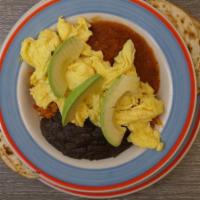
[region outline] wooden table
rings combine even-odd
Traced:
[[[141,200],[200,200],[200,137],[198,137],[192,148],[188,154],[178,167],[165,178],[161,181],[147,189],[138,193],[121,198],[117,198],[115,199],[130,200],[134,199]],[[76,200],[80,198],[78,198],[63,194],[44,185],[36,180],[31,181],[21,177],[11,171],[0,161],[0,199],[3,200],[71,200]],[[2,43],[11,28],[20,16],[26,11],[33,5],[39,1],[36,0],[0,0],[0,43]],[[170,0],[173,2],[187,10],[192,14],[200,19],[200,0]]]

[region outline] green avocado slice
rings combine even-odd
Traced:
[[[97,75],[94,75],[85,81],[80,85],[73,90],[68,96],[65,100],[64,105],[62,112],[62,122],[63,126],[70,122],[74,115],[76,111],[76,109],[79,104],[87,95],[91,95],[92,91],[93,93],[95,89],[96,90],[100,89],[102,79],[103,79],[100,75],[96,74]]]
[[[67,85],[65,75],[66,70],[68,66],[78,59],[82,51],[83,47],[83,43],[79,39],[75,37],[72,37],[68,39],[62,44],[57,48],[49,63],[48,68],[48,78],[50,86],[53,92],[56,97],[64,97],[67,90]]]
[[[113,146],[118,147],[121,143],[122,141],[124,136],[124,132],[122,127],[117,127],[117,126],[113,121],[113,117],[115,109],[115,107],[119,99],[127,92],[135,93],[135,95],[138,91],[139,85],[139,78],[136,76],[123,75],[116,79],[115,79],[110,88],[106,93],[102,100],[100,112],[100,123],[103,134],[107,141]]]

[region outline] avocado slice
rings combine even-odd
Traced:
[[[67,85],[65,77],[66,68],[71,64],[78,59],[82,51],[83,47],[83,43],[76,37],[72,37],[68,39],[58,47],[52,57],[48,66],[48,78],[50,86],[53,92],[56,97],[64,97],[67,90]]]
[[[118,147],[121,143],[123,139],[124,135],[124,128],[119,126],[119,128],[113,121],[113,117],[115,109],[115,107],[118,101],[126,92],[130,92],[134,94],[138,93],[139,85],[139,79],[137,76],[123,75],[118,78],[114,80],[110,88],[109,89],[106,93],[102,100],[100,112],[100,125],[104,136],[109,143],[113,146]]]
[[[89,95],[96,90],[96,91],[99,90],[103,79],[100,75],[96,74],[97,75],[94,75],[85,81],[80,85],[73,90],[68,96],[65,100],[64,105],[62,112],[62,122],[63,126],[64,126],[73,119],[77,107],[82,100],[88,95]]]

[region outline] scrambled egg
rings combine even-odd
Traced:
[[[21,49],[21,55],[23,60],[30,65],[35,68],[35,72],[33,74],[31,78],[31,84],[34,85],[38,82],[36,81],[42,80],[46,75],[48,62],[51,56],[51,55],[61,42],[61,41],[57,33],[52,30],[48,29],[46,29],[40,33],[37,40],[35,40],[32,38],[28,38],[23,41]]]
[[[56,101],[56,98],[51,90],[50,86],[47,79],[42,80],[38,81],[36,85],[30,89],[30,93],[35,101],[36,105],[40,106],[38,107],[46,108],[52,101]]]
[[[80,17],[75,25],[65,21],[62,17],[58,19],[57,28],[57,32],[53,30],[47,29],[40,33],[37,40],[30,38],[25,39],[22,44],[21,52],[22,59],[34,68],[35,70],[30,79],[31,87],[30,92],[36,103],[39,107],[46,108],[52,102],[56,102],[61,112],[64,100],[61,97],[60,99],[56,98],[52,92],[48,82],[47,71],[48,62],[56,48],[65,40],[73,36],[78,37],[84,44],[83,50],[79,59],[68,67],[65,74],[66,80],[69,90],[73,90],[75,88],[88,78],[97,73],[104,77],[103,89],[87,97],[84,101],[80,103],[76,113],[72,122],[79,126],[83,126],[85,121],[88,117],[95,125],[99,126],[99,121],[101,98],[112,83],[114,79],[123,74],[127,74],[137,76],[136,70],[134,66],[134,60],[136,51],[133,43],[130,39],[125,43],[123,48],[116,58],[112,68],[110,63],[103,60],[103,55],[101,51],[93,51],[90,46],[86,43],[92,33],[89,29],[90,25],[84,18]],[[127,140],[140,147],[154,149],[160,152],[163,148],[163,144],[160,139],[160,133],[150,126],[150,122],[164,112],[164,106],[162,102],[155,97],[153,88],[147,83],[140,82],[140,88],[138,93],[134,95],[127,93],[118,101],[113,119],[116,126],[126,126],[131,132]]]
[[[72,24],[66,21],[65,20],[64,18],[60,17],[58,20],[57,26],[57,30],[59,34],[60,37],[63,41],[71,37],[75,36],[82,40],[82,41],[87,42],[87,41],[92,34],[92,33],[89,29],[91,25],[84,19],[86,18],[80,17],[79,17],[76,24]]]
[[[66,79],[68,86],[69,89],[72,90],[74,89],[83,82],[90,77],[95,74],[95,73],[94,69],[82,60],[81,59],[76,62],[68,67],[68,69],[66,73]]]
[[[162,151],[164,145],[160,140],[160,133],[156,130],[153,129],[148,122],[138,121],[138,122],[133,123],[128,126],[129,130],[132,132],[129,136],[127,141],[131,142],[136,145],[141,147],[145,147],[151,149],[155,149],[158,151]]]

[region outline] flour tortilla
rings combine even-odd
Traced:
[[[169,2],[165,0],[146,0],[146,1],[168,18],[169,21],[175,26],[177,30],[180,34],[185,42],[191,54],[191,55],[194,65],[197,78],[198,86],[198,90],[200,93],[200,22],[190,16],[185,12],[176,6]],[[6,165],[14,171],[23,176],[30,179],[36,179],[38,178],[38,174],[37,174],[30,169],[24,164],[20,160],[12,151],[4,138],[0,130],[0,158],[4,161]]]
[[[38,174],[37,174],[30,169],[18,159],[18,157],[14,154],[5,140],[3,135],[1,131],[0,132],[0,157],[4,162],[7,166],[15,172],[22,176],[23,176],[29,179],[36,179],[38,178]]]
[[[178,7],[171,3],[165,0],[145,0],[163,14],[171,22],[182,37],[190,52],[193,62],[196,74],[197,80],[198,92],[200,92],[200,22],[187,14],[187,13]]]
[[[200,54],[199,57],[197,59],[197,63],[195,69],[196,67],[195,71],[196,70],[197,81],[198,91],[200,94]],[[193,21],[195,25],[198,32],[199,44],[200,47],[200,22],[198,20],[194,19],[193,20]]]

